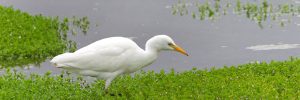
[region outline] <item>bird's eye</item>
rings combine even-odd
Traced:
[[[172,43],[168,43],[169,47],[170,46],[174,45]]]

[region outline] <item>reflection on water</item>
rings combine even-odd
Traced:
[[[178,2],[175,0],[170,0],[166,1],[158,0],[149,0],[145,1],[137,0],[91,0],[87,1],[81,0],[65,0],[61,1],[37,0],[24,1],[20,0],[9,0],[7,1],[0,1],[0,4],[7,5],[13,5],[14,7],[33,14],[41,14],[49,16],[60,16],[69,17],[76,16],[80,17],[87,16],[90,21],[90,29],[85,37],[82,33],[77,36],[68,37],[77,42],[77,47],[80,48],[100,39],[113,36],[137,37],[134,40],[143,48],[147,40],[154,35],[162,34],[166,34],[172,37],[175,41],[177,43],[189,52],[190,56],[186,57],[174,52],[162,52],[154,64],[147,67],[143,70],[153,70],[158,71],[162,69],[169,69],[173,68],[177,71],[182,71],[190,69],[193,67],[206,68],[213,66],[221,67],[224,65],[234,65],[246,63],[253,61],[285,60],[290,56],[296,56],[300,55],[299,48],[280,50],[273,50],[262,52],[255,52],[244,48],[259,44],[269,44],[281,42],[295,44],[300,44],[299,26],[286,24],[286,27],[274,26],[271,28],[260,29],[260,27],[256,24],[244,17],[229,14],[215,21],[197,21],[189,16],[173,16],[170,9],[165,7],[176,3]],[[42,63],[40,68],[31,68],[25,72],[45,72],[45,70],[51,70],[54,72],[60,73],[59,69],[54,68],[48,61]],[[296,18],[292,19],[292,23],[300,23],[300,19]],[[280,0],[274,0],[274,2],[283,2]]]

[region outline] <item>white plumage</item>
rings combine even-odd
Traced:
[[[117,76],[123,74],[131,73],[136,71],[150,64],[157,58],[158,54],[161,50],[175,50],[186,55],[188,54],[185,51],[175,44],[173,40],[169,36],[163,35],[158,35],[153,37],[147,41],[145,50],[141,49],[135,42],[128,38],[122,37],[112,37],[99,40],[89,45],[78,50],[73,53],[65,53],[57,56],[53,58],[50,62],[54,64],[56,67],[63,68],[72,72],[88,76],[96,77],[97,78],[106,80],[105,87],[106,91],[112,80]]]

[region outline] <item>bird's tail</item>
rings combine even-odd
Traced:
[[[67,67],[68,66],[64,63],[68,62],[69,58],[71,58],[71,57],[73,53],[63,53],[65,54],[61,54],[54,57],[50,62],[53,64],[55,64],[53,65],[59,68],[63,67]]]

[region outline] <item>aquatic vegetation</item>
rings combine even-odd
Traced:
[[[189,15],[189,11],[191,12],[192,18],[202,20],[209,19],[213,20],[222,15],[225,15],[232,9],[233,14],[236,14],[240,16],[245,16],[249,19],[256,22],[262,29],[264,25],[262,22],[264,22],[272,24],[272,22],[276,22],[277,24],[281,26],[285,26],[286,23],[290,23],[291,17],[294,16],[298,15],[300,12],[300,6],[296,6],[292,4],[282,4],[274,5],[266,0],[261,1],[257,2],[254,1],[250,2],[251,1],[242,2],[239,0],[235,0],[235,4],[228,1],[212,0],[214,1],[206,0],[207,1],[201,3],[197,2],[192,2],[188,8],[186,5],[187,4],[185,0],[179,0],[179,2],[178,3],[173,5],[172,8],[173,15],[177,15],[179,13],[181,16],[185,15]],[[230,6],[233,5],[235,6]]]
[[[76,35],[78,31],[81,31],[85,36],[87,32],[88,31],[90,22],[89,22],[87,17],[79,18],[78,18],[74,16],[73,17],[68,19],[69,18],[65,18],[65,20],[71,20],[69,24],[69,27],[73,28],[71,30],[73,35]]]
[[[260,3],[261,4],[254,3],[250,3],[248,2],[244,4],[238,4],[239,2],[236,4],[238,5],[242,5],[242,10],[236,10],[236,12],[240,13],[244,13],[248,19],[250,19],[256,22],[262,29],[263,27],[262,22],[266,22],[270,23],[270,21],[273,21],[281,24],[279,25],[284,27],[285,23],[290,23],[291,17],[296,15],[296,13],[298,14],[297,10],[295,9],[298,9],[291,4],[279,4],[278,7],[273,7],[273,4],[268,2],[269,1],[265,0]],[[239,6],[235,7],[237,8]],[[239,1],[241,0],[236,0]]]
[[[67,51],[73,51],[76,49],[76,45],[74,41],[67,39],[67,34],[70,30],[76,27],[80,27],[85,34],[87,30],[89,23],[86,17],[79,19],[74,17],[71,22],[69,22],[67,17],[62,21],[57,17],[48,17],[40,15],[31,15],[25,12],[19,11],[21,10],[16,10],[11,7],[6,7],[0,6],[0,14],[1,12],[0,19],[1,23],[0,24],[0,67],[4,67],[19,66],[30,64],[38,64],[48,58]],[[70,27],[70,23],[72,23],[74,23],[73,27]]]
[[[87,84],[83,81],[81,77],[77,78],[72,78],[67,75],[50,76],[50,72],[40,75],[32,74],[29,76],[13,71],[7,71],[4,75],[0,76],[0,98],[3,99],[77,99],[156,99],[297,99],[300,95],[300,59],[296,58],[291,58],[286,61],[272,61],[268,63],[264,62],[260,62],[245,64],[237,66],[227,66],[218,69],[214,68],[207,70],[200,70],[195,68],[191,70],[179,73],[172,70],[169,72],[161,71],[157,73],[150,71],[146,72],[142,71],[133,75],[127,75],[116,79],[112,84],[110,88],[111,93],[120,94],[123,96],[115,96],[105,95],[103,91],[104,85],[104,81],[99,81]]]

